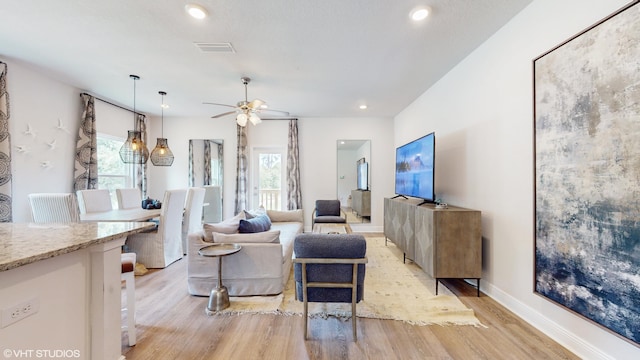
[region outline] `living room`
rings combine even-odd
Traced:
[[[534,269],[534,185],[533,84],[532,63],[534,59],[626,5],[629,1],[570,1],[534,0],[399,114],[389,117],[299,118],[298,123],[305,231],[311,228],[310,212],[316,199],[336,198],[336,144],[339,139],[371,139],[371,223],[354,226],[355,231],[383,232],[383,199],[394,195],[394,175],[395,148],[435,130],[437,137],[437,162],[436,189],[438,197],[448,204],[481,210],[483,242],[483,292],[583,358],[598,359],[630,359],[640,357],[640,347],[536,294],[533,289]],[[9,64],[8,87],[11,98],[10,132],[13,146],[32,144],[28,153],[12,152],[14,222],[27,222],[30,218],[27,194],[34,192],[71,192],[73,180],[73,154],[81,107],[79,95],[84,89],[68,85],[63,80],[53,78],[31,64],[0,55],[0,60]],[[175,157],[174,166],[167,168],[149,166],[149,197],[162,198],[163,190],[187,186],[188,162],[188,140],[206,137],[224,140],[224,199],[234,199],[236,132],[235,122],[205,117],[175,117],[167,110],[164,115],[164,131]],[[248,136],[252,147],[287,147],[287,121],[265,121],[257,126],[249,125]],[[115,132],[124,133],[131,124],[130,112],[113,110],[97,101],[97,113],[111,111],[115,119],[124,119]],[[36,130],[38,142],[57,140],[56,148],[49,151],[39,151],[30,135],[24,133],[28,126]],[[161,135],[160,116],[150,116],[149,140]],[[231,217],[234,211],[233,201],[224,201],[224,216]],[[163,89],[144,89],[144,77],[138,84],[138,91],[155,91]],[[67,130],[55,129],[60,120]]]

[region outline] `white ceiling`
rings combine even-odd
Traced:
[[[244,98],[244,88],[240,80],[243,75],[253,78],[248,88],[248,99],[261,98],[273,109],[285,110],[298,117],[331,117],[394,116],[533,0],[195,0],[209,10],[209,18],[199,21],[185,15],[186,0],[2,0],[0,11],[0,59],[19,62],[99,97],[129,108],[133,108],[133,82],[128,75],[135,74],[141,78],[136,84],[136,110],[159,115],[161,98],[157,91],[167,91],[165,102],[170,105],[164,116],[210,116],[230,109],[201,104],[207,102],[234,104]],[[204,53],[195,46],[196,42],[231,43],[236,53]],[[411,23],[408,16],[411,9],[424,3],[432,8],[432,15],[422,24]],[[362,102],[369,106],[367,110],[357,109]]]

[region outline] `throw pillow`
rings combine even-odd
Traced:
[[[274,210],[267,210],[267,215],[271,220],[273,222],[304,222],[303,216],[303,212],[302,208],[297,210],[280,211]]]
[[[241,219],[238,228],[239,233],[254,233],[268,231],[271,226],[271,222],[268,216],[266,215],[260,215],[255,217],[251,219]]]
[[[280,230],[271,230],[263,232],[255,233],[241,233],[233,234],[213,233],[213,236],[215,243],[281,243],[279,238],[280,234]]]
[[[248,210],[243,210],[246,219],[250,219],[256,217],[260,215],[265,215],[266,213],[266,209],[262,206],[258,207],[260,208]]]
[[[208,223],[203,224],[204,235],[204,240],[208,242],[213,242],[212,232],[230,234],[237,233],[240,221],[244,219],[245,217],[243,212],[241,212],[232,218],[223,221],[219,223],[210,224]]]

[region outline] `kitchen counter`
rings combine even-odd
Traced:
[[[128,235],[151,229],[156,225],[146,222],[100,222],[65,224],[0,223],[0,335],[3,353],[15,356],[27,354],[63,354],[68,357],[97,360],[120,360],[125,358],[121,354],[121,249]]]
[[[0,223],[0,271],[5,271],[41,260],[57,256],[113,240],[118,238],[150,229],[154,227],[153,223],[119,222],[104,222],[100,223],[52,224],[18,223]]]

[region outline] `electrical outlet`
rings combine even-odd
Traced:
[[[1,324],[0,328],[4,328],[33,314],[37,313],[39,309],[39,299],[35,297],[23,302],[3,309],[2,314]]]

